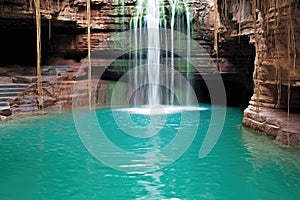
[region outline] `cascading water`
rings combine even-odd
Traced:
[[[160,105],[173,105],[178,103],[178,95],[174,95],[176,91],[180,90],[181,104],[189,105],[193,103],[190,100],[190,88],[189,83],[182,83],[176,79],[176,69],[186,72],[186,81],[191,80],[189,59],[190,55],[190,17],[188,3],[184,0],[171,0],[167,2],[163,0],[138,0],[134,16],[131,22],[131,30],[132,34],[130,44],[134,45],[134,52],[130,54],[129,67],[133,71],[129,79],[129,84],[131,88],[131,98],[130,103],[135,106],[142,105],[149,105],[150,107]],[[185,46],[185,54],[187,59],[183,63],[179,60],[176,62],[175,48],[180,48],[181,42],[186,42]],[[180,42],[180,38],[174,36],[175,31],[180,31],[183,30],[186,35],[184,40]],[[165,46],[168,51],[162,51],[161,46]],[[185,27],[180,27],[184,25]]]
[[[147,14],[145,18],[147,24],[148,44],[147,62],[148,70],[148,82],[149,80],[148,102],[150,106],[161,104],[160,87],[159,89],[160,78],[159,73],[160,75],[160,40],[159,31],[160,9],[159,0],[155,0],[154,2],[148,0],[147,5]]]

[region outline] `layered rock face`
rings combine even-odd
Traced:
[[[68,63],[72,60],[76,62],[87,56],[87,31],[86,0],[78,0],[72,1],[62,0],[58,1],[54,0],[41,0],[42,30],[42,36],[43,64],[64,62]],[[8,55],[14,51],[25,53],[25,48],[21,45],[17,48],[17,44],[24,44],[31,52],[32,61],[25,60],[19,64],[27,64],[31,65],[35,64],[35,9],[33,0],[14,0],[10,1],[2,1],[0,21],[2,38],[3,42],[7,47],[11,46]],[[136,0],[91,0],[91,42],[92,48],[97,47],[103,50],[110,50],[112,41],[112,35],[120,31],[129,30],[129,24],[136,5]],[[190,1],[190,5],[194,16],[194,31],[193,38],[210,51],[211,44],[213,43],[214,25],[214,12],[213,0],[207,0],[203,1]],[[5,40],[11,35],[15,40],[15,42]],[[33,43],[28,43],[30,38]],[[12,60],[10,55],[9,59]]]
[[[252,0],[205,0],[201,1],[191,0],[189,4],[193,13],[193,39],[206,49],[216,63],[219,71],[223,78],[227,90],[228,102],[243,102],[235,105],[248,107],[244,113],[243,125],[265,132],[285,144],[300,146],[299,129],[295,124],[299,123],[300,98],[299,35],[300,23],[298,18],[299,14],[299,2],[295,0],[286,1],[268,0],[261,0],[255,9]],[[78,73],[83,77],[83,86],[87,75],[85,70],[80,71],[80,67],[83,63],[87,53],[88,42],[87,33],[86,0],[76,0],[72,1],[64,0],[42,0],[41,4],[42,26],[42,65],[67,65],[71,67],[65,73],[44,79],[44,90],[47,106],[51,108],[66,108],[72,106],[72,88]],[[35,66],[36,62],[35,19],[35,9],[33,0],[2,0],[0,8],[0,41],[4,49],[0,65],[12,65]],[[122,31],[129,30],[129,26],[136,4],[136,0],[91,0],[91,47],[100,51],[101,59],[92,60],[103,71],[111,61],[110,55],[114,54],[111,47],[118,49],[121,44],[114,40],[114,35]],[[33,102],[32,97],[37,101],[36,90],[34,84],[21,96],[11,103],[17,111],[24,102]],[[96,98],[104,98],[100,87]],[[256,29],[253,22],[256,18]],[[256,16],[252,16],[254,8]],[[286,117],[290,112],[290,118]],[[108,87],[102,83],[103,87]],[[252,95],[250,103],[248,101]]]
[[[87,34],[86,1],[80,0],[71,1],[63,0],[59,1],[49,0],[43,0],[41,3],[42,27],[42,44],[43,64],[52,64],[64,62],[69,63],[73,60],[78,62],[87,55]],[[96,46],[101,45],[104,50],[107,46],[106,43],[110,37],[110,33],[128,29],[129,20],[135,4],[134,2],[129,0],[124,2],[123,6],[120,1],[91,0],[91,23],[92,35],[91,40],[92,46]],[[20,40],[18,40],[18,44],[24,44],[24,40],[32,39],[33,43],[26,46],[29,50],[31,46],[33,52],[35,33],[35,9],[33,0],[13,0],[11,1],[2,1],[1,12],[1,20],[2,34],[8,36],[11,32],[22,31],[23,34],[19,34],[14,33],[15,37],[19,35]],[[28,64],[34,64],[34,59]]]
[[[71,1],[65,0],[56,1],[52,0],[41,0],[40,6],[42,30],[41,34],[43,87],[43,105],[45,109],[70,108],[72,105],[73,89],[76,79],[79,75],[83,80],[78,81],[83,86],[82,93],[77,95],[86,98],[88,94],[86,89],[87,83],[87,72],[84,61],[87,55],[88,42],[87,33],[86,1],[80,0]],[[0,63],[1,67],[12,68],[19,66],[30,69],[36,65],[36,39],[35,6],[33,0],[14,0],[10,1],[1,1],[1,7],[0,24],[1,28],[0,35],[0,40],[3,49]],[[119,1],[91,0],[91,42],[92,50],[96,47],[102,51],[103,55],[111,53],[111,36],[119,31],[128,29],[130,19],[135,5],[135,1]],[[31,83],[32,85],[28,88],[18,97],[9,101],[13,112],[35,111],[38,110],[38,99],[36,78],[31,78],[36,75],[30,70],[31,74],[16,73],[18,72],[11,73],[3,68],[4,74],[10,77],[11,81]],[[110,60],[108,59],[97,59],[97,65],[106,67]],[[61,68],[68,67],[61,72]]]
[[[245,110],[244,115],[243,124],[257,130],[262,131],[273,137],[278,141],[284,144],[294,146],[300,146],[300,130],[299,126],[300,118],[300,66],[299,52],[300,44],[299,40],[300,26],[300,22],[297,16],[300,14],[298,1],[262,1],[257,6],[257,29],[253,39],[255,39],[257,43],[254,79],[255,87],[254,94],[247,109]]]
[[[228,1],[218,1],[219,11],[222,27],[219,31],[221,37],[220,46],[228,42],[230,38],[239,37],[245,37],[250,38],[250,43],[254,44],[256,48],[255,55],[255,62],[253,78],[254,88],[254,93],[244,114],[243,125],[247,126],[271,136],[281,143],[293,146],[300,146],[300,130],[299,126],[300,118],[299,114],[300,110],[300,70],[299,65],[300,61],[299,56],[299,38],[300,22],[297,16],[299,16],[299,1],[278,1],[274,0],[266,1],[259,1],[257,5],[254,1],[246,0],[234,1],[230,0]],[[248,51],[242,47],[241,51]],[[256,24],[252,23],[256,20]]]
[[[42,65],[67,65],[73,67],[67,75],[66,79],[75,81],[76,77],[76,73],[83,60],[87,55],[87,49],[88,45],[87,32],[86,1],[82,0],[69,1],[65,0],[57,1],[46,0],[41,2],[42,30],[41,38],[42,48]],[[234,97],[228,102],[239,103],[244,95],[239,96],[234,93],[240,93],[247,87],[251,92],[251,78],[253,69],[252,62],[246,60],[254,60],[254,50],[253,45],[249,47],[250,51],[240,52],[241,44],[248,48],[249,44],[248,38],[243,38],[239,41],[236,37],[221,47],[218,56],[213,49],[214,39],[214,31],[216,18],[214,16],[214,4],[213,0],[207,0],[203,1],[191,1],[189,2],[193,17],[193,39],[197,41],[211,55],[212,59],[218,63],[218,67],[222,74],[230,93],[227,97]],[[23,0],[13,0],[11,1],[2,1],[0,24],[2,28],[0,32],[1,35],[0,40],[6,50],[0,64],[16,64],[24,66],[36,66],[35,17],[35,6],[33,0],[27,1]],[[120,32],[129,30],[129,24],[133,14],[136,5],[136,1],[124,0],[115,1],[109,0],[91,0],[91,44],[92,50],[96,49],[100,52],[101,58],[94,58],[92,63],[101,68],[107,67],[112,60],[112,55],[114,56],[121,45],[122,41],[116,41],[114,36]],[[66,91],[60,90],[49,96],[55,103],[54,107],[66,107],[70,107],[71,103],[71,96],[68,101],[65,99],[70,88],[65,82],[63,88],[67,87]],[[48,85],[53,85],[48,79],[44,79]],[[14,105],[22,104],[20,98]],[[24,55],[16,60],[16,55]],[[63,100],[64,103],[60,103],[61,106],[55,105]],[[29,102],[27,98],[24,102]],[[166,10],[171,9],[167,6]],[[202,100],[209,101],[207,98]],[[123,38],[124,41],[129,38]],[[206,87],[202,86],[201,90]]]

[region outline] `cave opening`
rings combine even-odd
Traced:
[[[255,56],[255,45],[251,43],[248,36],[240,36],[219,44],[219,53],[212,58],[216,60],[218,70],[223,80],[225,88],[227,105],[229,106],[240,107],[244,109],[248,106],[254,91],[253,77]],[[210,95],[206,84],[213,84],[214,80],[212,79],[207,83],[202,79],[197,79],[195,86],[195,90],[197,94],[200,103],[211,103]]]
[[[16,71],[17,69],[22,69],[18,75],[26,75],[30,76],[35,75],[35,68],[37,64],[36,30],[35,19],[0,19],[0,45],[1,52],[0,67],[6,67],[11,70]],[[73,44],[76,39],[77,35],[83,34],[86,32],[82,29],[78,29],[74,28],[74,24],[64,24],[45,19],[46,20],[42,20],[41,35],[41,66],[46,65],[71,65],[75,63],[79,63],[81,59],[87,57],[87,50],[77,50],[75,45]]]
[[[227,105],[232,106],[236,106],[240,107],[245,108],[249,105],[249,102],[253,94],[254,86],[253,82],[253,78],[255,55],[255,46],[252,42],[251,44],[248,36],[239,36],[227,41],[220,44],[219,55],[219,62],[218,66],[219,70],[224,82],[226,92],[227,100]]]
[[[34,20],[9,20],[1,20],[0,25],[0,41],[1,55],[0,64],[3,66],[25,66],[23,67],[32,66],[36,66],[36,59],[37,55],[36,48],[36,31],[35,24]],[[41,53],[42,61],[41,59],[42,64],[45,63],[45,60],[49,46],[48,45],[48,33],[47,27],[43,26],[41,32],[41,43],[42,43],[41,47],[42,49]]]

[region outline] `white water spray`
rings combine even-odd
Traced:
[[[131,87],[132,92],[131,103],[136,106],[139,105],[148,105],[151,107],[159,105],[175,105],[177,100],[175,94],[175,90],[181,90],[181,102],[187,105],[191,104],[189,97],[190,87],[182,88],[181,85],[190,85],[185,83],[177,82],[175,75],[175,68],[177,69],[186,68],[187,80],[190,80],[190,66],[189,62],[190,52],[190,16],[188,4],[185,0],[169,0],[168,5],[169,16],[166,16],[166,2],[162,0],[138,0],[134,16],[131,22],[131,29],[133,36],[130,43],[134,45],[134,52],[130,57],[130,61],[129,62],[130,68],[134,68],[134,75],[130,76],[129,84]],[[182,43],[176,40],[180,40],[180,38],[174,38],[174,32],[181,29],[187,31],[183,34],[187,34],[185,41],[187,44],[185,45],[187,58],[184,65],[187,66],[180,66],[180,62],[175,64],[175,57],[174,52],[177,45]],[[169,46],[169,52],[165,52],[161,51],[161,45]],[[170,28],[171,35],[167,34],[166,28]],[[145,45],[148,49],[142,49]],[[181,28],[184,24],[186,24],[186,27]],[[179,20],[187,20],[184,22]],[[167,44],[169,40],[171,44]]]

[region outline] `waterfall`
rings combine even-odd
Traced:
[[[131,88],[129,93],[131,94],[130,101],[134,106],[143,105],[153,106],[162,105],[174,105],[178,102],[178,98],[183,98],[182,102],[186,105],[191,105],[189,98],[190,86],[186,83],[182,83],[182,80],[176,80],[176,69],[183,70],[186,75],[185,81],[191,81],[189,58],[190,56],[190,15],[187,0],[169,0],[169,2],[162,0],[138,0],[136,5],[135,12],[130,24],[131,37],[130,42],[133,46],[134,51],[130,53],[129,64],[129,69],[133,69],[129,79],[129,84]],[[185,54],[187,57],[183,64],[179,57],[176,63],[176,56],[174,52],[183,50],[177,47],[181,46],[181,42],[185,42]],[[186,36],[183,41],[179,38],[174,36],[175,31],[182,31]],[[162,50],[162,46],[168,47],[166,52]],[[179,97],[174,92],[181,90]]]
[[[148,46],[147,58],[148,74],[149,87],[148,92],[148,104],[151,106],[157,105],[161,104],[160,85],[159,87],[160,79],[160,75],[161,70],[159,64],[160,66],[160,35],[159,31],[160,25],[159,27],[160,13],[160,0],[156,0],[152,1],[148,0],[147,5],[147,11],[146,9],[147,14],[145,18],[147,24]]]

